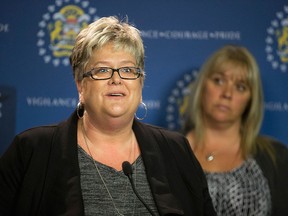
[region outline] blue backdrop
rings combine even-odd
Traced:
[[[233,0],[204,0],[200,1],[186,0],[159,0],[155,1],[125,0],[99,0],[91,1],[69,0],[43,1],[27,0],[1,1],[0,13],[0,154],[5,150],[15,134],[34,126],[58,122],[68,117],[75,108],[78,101],[76,90],[68,60],[75,36],[84,25],[103,16],[116,15],[120,17],[128,16],[130,21],[141,30],[146,49],[146,61],[145,70],[147,74],[143,94],[144,101],[148,106],[148,115],[144,121],[175,130],[179,130],[179,107],[187,86],[197,73],[198,69],[211,53],[223,45],[231,43],[243,45],[250,49],[255,56],[260,66],[265,96],[265,116],[261,132],[274,137],[287,144],[288,140],[288,98],[287,94],[288,78],[288,5],[287,0]]]

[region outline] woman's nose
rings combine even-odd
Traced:
[[[222,92],[223,97],[228,98],[226,99],[231,99],[233,94],[233,86],[232,86],[228,84],[226,84],[223,88],[223,94]]]
[[[109,81],[110,84],[121,84],[122,80],[118,72],[116,71],[115,70],[112,76]]]

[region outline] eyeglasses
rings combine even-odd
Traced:
[[[115,71],[117,72],[120,77],[120,78],[128,80],[134,80],[140,77],[141,76],[143,76],[142,71],[140,68],[132,67],[123,67],[116,69],[105,67],[96,67],[98,68],[93,68],[93,69],[83,74],[83,78],[88,77],[90,77],[95,80],[106,80],[112,78],[112,75],[113,77]]]

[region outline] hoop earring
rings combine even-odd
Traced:
[[[79,119],[82,119],[83,118],[84,110],[84,105],[79,101],[77,105],[76,112]]]
[[[140,118],[140,117],[137,116],[137,113],[134,114],[136,119],[139,120],[144,120],[146,118],[148,109],[147,108],[146,104],[143,102],[139,103],[144,107],[145,111],[145,112],[144,116]]]

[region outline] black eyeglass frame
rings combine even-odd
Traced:
[[[98,68],[93,68],[89,71],[84,73],[83,76],[83,78],[87,77],[91,77],[94,80],[107,80],[112,78],[114,74],[114,72],[117,72],[120,78],[126,80],[135,80],[139,78],[141,76],[143,76],[142,70],[140,68],[134,67],[123,67],[115,69],[114,68],[104,67],[99,67],[99,69],[103,68],[104,69],[108,69],[112,70],[111,76],[106,78],[94,78],[92,72],[94,70]],[[130,69],[133,68],[131,69],[136,69],[137,76],[133,78],[130,78],[122,77],[120,73],[120,70],[124,68]]]

